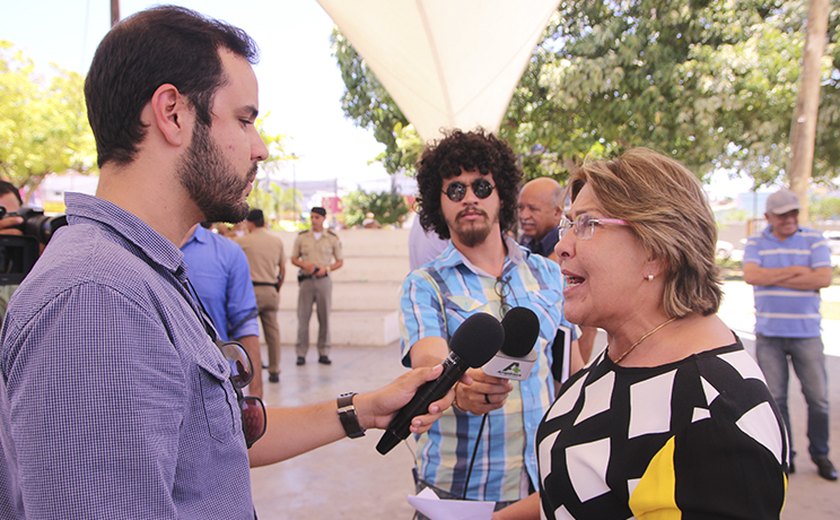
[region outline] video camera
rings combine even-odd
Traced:
[[[22,232],[24,236],[0,235],[0,285],[10,285],[19,284],[30,271],[40,255],[41,245],[46,245],[56,230],[66,224],[66,215],[50,216],[44,215],[44,211],[40,208],[22,207],[16,212],[8,213],[5,207],[0,206],[0,219],[12,216],[20,216],[24,221],[16,227]]]

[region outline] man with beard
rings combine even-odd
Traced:
[[[417,168],[419,222],[425,229],[434,231],[442,238],[452,241],[435,260],[410,273],[403,283],[401,301],[402,361],[405,366],[433,366],[448,356],[448,339],[466,318],[481,311],[501,319],[513,307],[524,306],[535,312],[541,325],[535,346],[538,360],[527,378],[518,382],[488,376],[479,369],[467,370],[471,383],[459,382],[455,387],[453,407],[427,433],[419,436],[415,474],[417,488],[432,487],[440,497],[497,501],[497,508],[525,497],[538,486],[534,444],[536,428],[554,396],[551,344],[559,327],[572,328],[562,314],[561,274],[558,265],[528,251],[508,236],[516,222],[517,197],[522,176],[510,147],[496,137],[481,130],[466,133],[455,130],[424,150]]]
[[[66,194],[68,226],[61,228],[12,299],[0,338],[0,518],[111,518],[254,519],[248,467],[282,460],[347,436],[360,437],[368,427],[386,428],[395,411],[407,404],[420,385],[439,376],[440,368],[413,371],[380,389],[307,406],[265,410],[260,399],[242,397],[251,364],[241,346],[218,345],[217,333],[196,299],[178,245],[191,227],[202,220],[238,221],[246,215],[245,199],[259,163],[268,153],[253,124],[258,112],[257,82],[251,64],[256,61],[255,43],[241,30],[182,8],[159,7],[131,16],[115,26],[98,47],[84,86],[89,118],[97,146],[100,180],[95,196]],[[412,431],[424,431],[446,403],[438,401],[412,422]]]

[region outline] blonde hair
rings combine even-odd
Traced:
[[[713,214],[698,179],[681,163],[647,148],[632,148],[612,161],[595,161],[586,163],[572,175],[570,183],[573,201],[584,185],[588,184],[608,216],[626,220],[652,258],[664,262],[666,278],[662,304],[668,316],[681,317],[693,312],[709,315],[718,311],[722,295],[719,272],[715,262],[717,231]]]

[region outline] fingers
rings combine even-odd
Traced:
[[[493,378],[489,378],[499,383],[487,383],[475,381],[470,385],[464,384],[458,384],[456,399],[459,408],[470,412],[474,414],[483,414],[502,407],[513,387],[510,381]]]
[[[443,364],[439,364],[432,367],[426,367],[420,370],[426,372],[424,382],[431,381],[437,378],[442,374],[443,370]]]
[[[0,234],[9,235],[22,235],[22,231],[15,226],[19,226],[23,224],[23,219],[18,216],[11,216],[0,219]]]
[[[429,430],[434,423],[441,417],[444,411],[451,407],[455,397],[454,387],[442,398],[431,403],[428,409],[428,413],[417,417],[413,418],[409,429],[413,433],[424,433]]]
[[[430,413],[415,417],[411,420],[410,431],[413,433],[424,433],[430,429],[436,420],[437,421],[442,415],[444,409],[439,406],[441,405],[436,405],[437,402],[429,406]],[[432,414],[431,410],[438,410]]]
[[[508,383],[508,380],[489,375],[485,373],[482,369],[470,369],[466,372],[471,378],[472,380],[476,382],[494,385],[504,384]]]
[[[487,375],[479,370],[470,374],[473,380],[471,384],[466,384],[462,385],[469,391],[481,394],[507,394],[514,389],[511,381]]]
[[[395,382],[402,383],[403,390],[410,391],[412,395],[420,386],[439,377],[443,370],[443,365],[439,364],[431,367],[423,367],[415,368],[403,374],[396,379]]]

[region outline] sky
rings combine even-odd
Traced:
[[[315,0],[196,0],[163,2],[185,6],[242,28],[256,41],[260,49],[260,61],[254,68],[259,83],[261,115],[266,115],[265,128],[269,133],[286,135],[286,151],[300,157],[293,166],[287,165],[277,175],[284,180],[315,180],[338,179],[338,187],[351,190],[360,185],[367,191],[381,191],[389,188],[389,177],[379,163],[370,163],[384,148],[368,131],[357,127],[343,115],[339,101],[344,88],[336,62],[331,53],[329,37],[334,23]],[[50,62],[85,75],[98,43],[110,28],[110,0],[0,0],[0,39],[9,41],[35,61],[37,69],[48,71]],[[140,0],[120,0],[121,18],[159,3]]]

